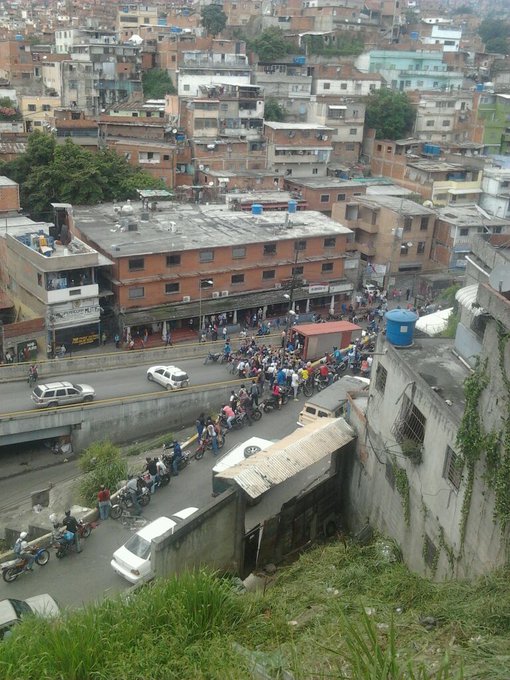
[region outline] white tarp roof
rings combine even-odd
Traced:
[[[251,497],[256,498],[275,486],[299,473],[352,441],[356,434],[343,418],[334,419],[320,418],[295,431],[283,439],[262,451],[256,453],[240,463],[221,472],[216,477],[223,479],[231,479]]]
[[[463,307],[467,309],[475,316],[479,315],[482,311],[480,307],[475,307],[471,306],[477,301],[478,283],[460,288],[455,295],[457,302]]]
[[[449,308],[444,310],[440,310],[434,313],[422,316],[416,322],[415,328],[431,336],[434,336],[446,329],[450,315],[453,311],[453,308]]]

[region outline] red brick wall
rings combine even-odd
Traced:
[[[17,185],[15,186],[10,186],[0,187],[0,212],[14,211],[19,210],[20,206],[19,193],[19,186]]]
[[[181,302],[183,296],[189,296],[196,301],[199,297],[199,280],[205,278],[214,280],[214,284],[211,289],[203,291],[203,300],[211,297],[212,291],[230,290],[230,294],[274,288],[276,282],[291,278],[295,259],[294,240],[277,242],[277,255],[272,257],[263,255],[263,244],[246,245],[246,257],[241,259],[232,259],[232,247],[214,248],[214,261],[206,264],[199,262],[199,251],[188,251],[181,253],[181,262],[179,266],[166,267],[166,254],[155,254],[144,257],[144,270],[129,271],[129,258],[121,258],[114,267],[113,278],[122,281],[124,285],[118,288],[118,303],[123,307],[128,308],[158,305],[173,302]],[[323,249],[324,237],[307,238],[307,247],[297,260],[297,266],[303,266],[304,270],[302,276],[310,282],[317,282],[334,280],[344,277],[344,260],[339,256],[345,252],[345,236],[337,235],[335,248]],[[144,298],[130,299],[128,293],[129,286],[144,286]],[[165,294],[165,283],[180,282],[179,292],[172,294]],[[232,284],[231,275],[242,273],[245,277],[244,283]],[[274,279],[262,279],[262,271],[276,269]],[[333,262],[333,271],[323,274],[321,265],[326,262]],[[306,261],[317,256],[317,261]]]

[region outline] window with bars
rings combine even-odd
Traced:
[[[464,464],[462,458],[454,452],[450,446],[447,446],[444,464],[443,477],[445,479],[458,491],[461,483]]]
[[[378,364],[376,371],[376,375],[375,384],[376,389],[383,394],[384,394],[386,384],[387,376],[387,370],[382,364]]]
[[[399,414],[393,426],[392,431],[397,441],[401,444],[408,443],[423,444],[426,424],[426,418],[411,400],[404,394],[402,401],[402,406]]]

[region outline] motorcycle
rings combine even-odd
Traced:
[[[162,461],[167,468],[170,472],[168,481],[170,481],[170,476],[173,470],[173,461],[174,457],[173,448],[173,444],[169,443],[165,443],[163,446],[163,453],[161,457]],[[190,462],[191,458],[189,453],[182,451],[182,454],[178,462],[177,468],[179,472],[187,467]],[[170,451],[170,454],[165,452]],[[163,484],[163,486],[167,484]]]
[[[29,562],[24,558],[19,557],[5,562],[1,564],[2,574],[4,581],[9,583],[14,581],[21,574],[27,571],[26,566]],[[44,548],[34,547],[26,551],[32,553],[35,557],[35,561],[39,566],[43,566],[47,564],[50,558],[50,554],[48,550]]]
[[[117,502],[110,508],[110,516],[112,519],[116,519],[120,518],[124,511],[131,509],[134,505],[133,501],[129,492],[125,489],[121,489],[118,495]],[[150,501],[151,495],[146,485],[137,491],[137,498],[140,506],[144,507],[148,505]]]
[[[205,365],[209,363],[217,363],[221,357],[221,353],[216,353],[208,352],[208,354],[205,359],[204,361],[204,365]]]
[[[212,439],[208,436],[202,438],[196,451],[193,457],[197,460],[200,460],[204,455],[206,450],[213,450]],[[223,433],[222,436],[217,438],[217,446],[218,450],[222,449],[224,445],[225,438]]]
[[[259,409],[261,408],[264,413],[268,413],[274,410],[279,410],[282,406],[288,402],[288,395],[283,391],[278,398],[272,394],[268,399],[263,402],[259,403]]]
[[[53,546],[56,550],[56,558],[61,559],[72,552],[76,550],[76,545],[74,537],[74,534],[70,533],[71,539],[66,538],[65,534],[70,532],[55,532],[54,535],[54,541]]]

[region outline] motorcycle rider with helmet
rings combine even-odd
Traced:
[[[77,554],[78,552],[79,554],[82,550],[80,543],[80,539],[78,529],[78,522],[74,516],[72,515],[70,510],[66,510],[64,520],[63,518],[62,524],[66,529],[74,535],[74,540]]]
[[[26,564],[24,568],[24,571],[30,570],[31,572],[33,569],[33,564],[35,560],[35,556],[28,550],[28,544],[27,540],[28,534],[26,531],[22,531],[19,536],[15,543],[14,548],[14,552],[18,558],[26,560]]]

